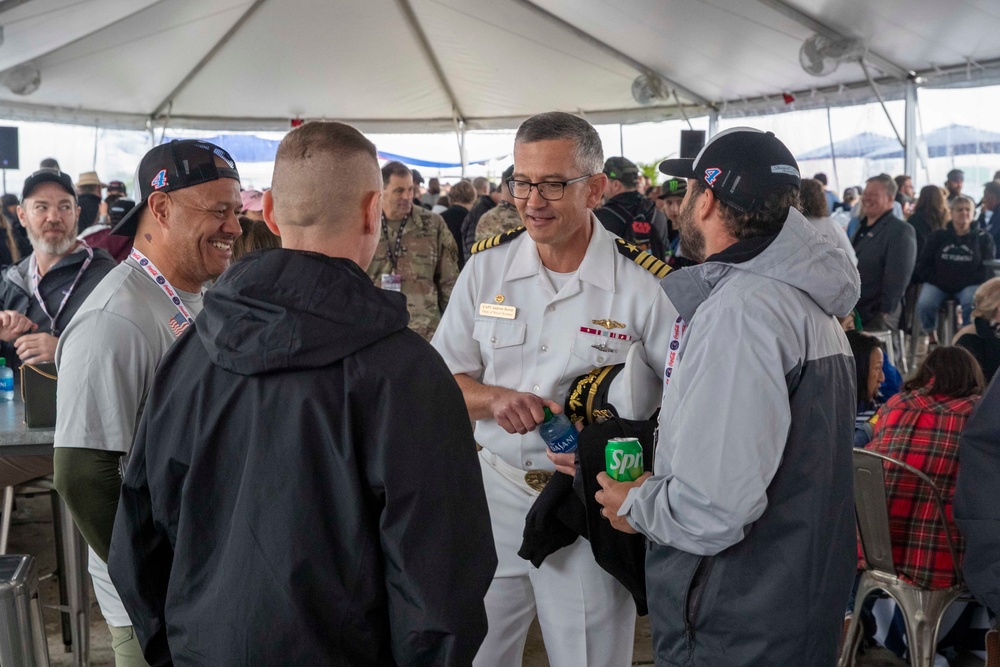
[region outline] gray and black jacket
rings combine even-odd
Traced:
[[[851,458],[856,386],[850,348],[836,318],[850,312],[859,297],[859,276],[848,255],[828,242],[793,208],[776,238],[741,242],[703,264],[669,274],[661,284],[688,326],[663,399],[653,477],[629,493],[620,513],[651,541],[646,560],[647,591],[657,665],[833,665],[856,564]]]

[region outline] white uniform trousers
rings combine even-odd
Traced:
[[[499,564],[485,600],[489,626],[487,635],[474,661],[474,667],[517,667],[521,665],[529,625],[537,612],[550,667],[614,667],[631,665],[636,617],[634,602],[626,589],[596,564],[589,542],[582,538],[548,556],[539,569],[517,555],[522,539],[526,515],[538,494],[525,485],[516,484],[502,475],[488,462],[494,455],[483,449],[480,456]]]

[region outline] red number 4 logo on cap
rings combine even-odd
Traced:
[[[158,190],[164,187],[168,184],[166,176],[168,172],[164,169],[159,171],[151,182],[151,186],[155,189]]]

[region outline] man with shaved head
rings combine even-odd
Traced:
[[[497,564],[483,484],[462,394],[442,360],[418,334],[408,329],[405,296],[375,287],[365,274],[381,235],[382,183],[374,145],[348,124],[314,121],[289,132],[277,151],[272,187],[263,197],[264,222],[282,239],[282,248],[255,252],[235,264],[205,296],[204,310],[159,368],[125,475],[109,565],[149,661],[157,665],[469,665],[487,631],[483,599]]]

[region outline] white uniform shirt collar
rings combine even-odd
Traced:
[[[614,237],[591,212],[592,235],[584,258],[577,271],[577,279],[613,293],[615,289],[615,256],[617,252],[614,243]],[[525,239],[510,256],[505,274],[507,281],[537,276],[542,272],[542,266],[535,243],[525,231]]]

